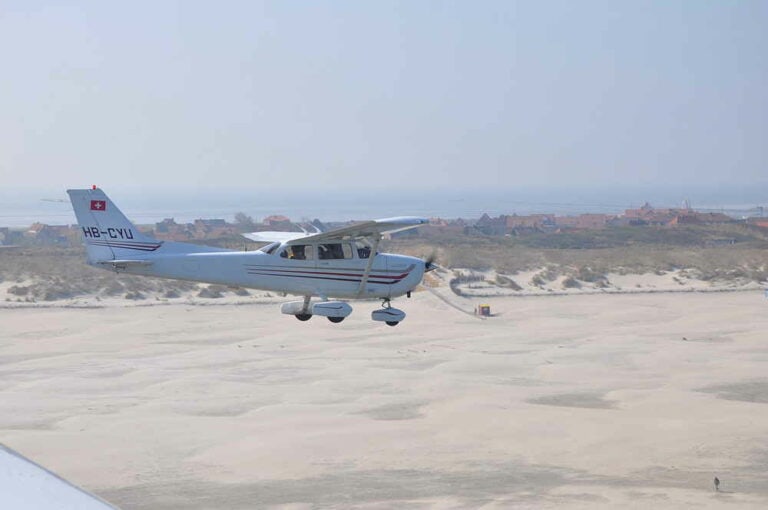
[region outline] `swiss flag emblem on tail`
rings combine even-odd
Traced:
[[[90,203],[90,210],[95,211],[105,211],[106,209],[106,201],[102,200],[91,200]]]

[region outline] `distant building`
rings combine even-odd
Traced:
[[[614,217],[604,214],[582,214],[578,216],[555,217],[555,223],[557,227],[562,228],[579,230],[602,229],[609,225],[609,221]]]
[[[196,228],[218,228],[225,227],[228,225],[224,219],[197,219],[193,222]]]
[[[699,225],[714,224],[733,223],[735,220],[731,217],[725,214],[719,213],[704,213],[692,211],[687,211],[677,215],[667,225]]]
[[[678,212],[667,209],[655,209],[650,203],[646,202],[640,209],[629,209],[625,210],[623,217],[629,220],[628,224],[633,225],[665,225],[675,217]]]
[[[228,224],[224,219],[196,219],[191,227],[191,233],[195,239],[212,239],[237,235],[238,233],[236,226]]]
[[[507,233],[516,229],[529,229],[538,231],[551,230],[555,225],[555,216],[550,214],[537,214],[521,216],[514,214],[510,216],[504,216],[506,223]]]
[[[710,213],[698,212],[690,208],[672,208],[656,209],[646,202],[640,209],[630,209],[626,210],[623,216],[629,225],[655,225],[662,226],[715,224],[730,223],[734,221],[730,216],[720,213]]]
[[[625,227],[630,226],[634,227],[637,226],[648,225],[643,219],[634,217],[617,216],[609,219],[608,224],[609,227]]]
[[[173,231],[179,226],[173,218],[167,218],[155,224],[155,231],[161,233],[168,233]]]
[[[746,221],[748,226],[749,225],[750,225],[762,228],[768,228],[768,218],[748,218]]]
[[[511,215],[502,215],[492,219],[486,212],[474,225],[475,229],[487,235],[504,235],[550,231],[555,229],[555,216],[550,214],[519,215],[515,214]]]
[[[640,208],[638,209],[628,209],[624,211],[623,217],[631,219],[645,219],[649,217],[654,213],[655,209],[647,202]]]
[[[486,213],[484,213],[474,226],[477,231],[487,235],[505,235],[507,230],[506,220],[504,216],[501,216],[497,218],[492,218]]]
[[[288,217],[281,215],[271,215],[264,218],[262,223],[266,226],[271,228],[286,227],[292,227],[292,222]]]
[[[156,223],[154,229],[151,235],[160,240],[175,241],[183,242],[188,241],[194,238],[192,224],[177,224],[173,218],[166,218],[160,222]]]
[[[65,225],[48,225],[37,222],[32,224],[28,230],[23,233],[23,238],[34,244],[45,245],[51,245],[70,246],[74,237],[76,237],[77,230],[76,227]]]
[[[236,225],[228,224],[224,219],[198,219],[191,223],[182,224],[176,223],[173,218],[167,218],[162,221],[155,224],[152,234],[159,240],[177,241],[182,242],[195,240],[214,239],[233,236],[238,234],[238,229]]]

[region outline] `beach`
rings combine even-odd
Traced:
[[[354,302],[355,313],[338,326],[317,317],[304,324],[280,313],[275,303],[130,306],[0,308],[0,441],[74,483],[125,509],[282,508],[648,508],[713,507],[764,508],[768,505],[768,388],[767,301],[760,291],[718,293],[656,293],[475,298],[451,298],[467,311],[482,302],[490,304],[495,316],[484,320],[463,313],[425,291],[395,302],[409,317],[395,329],[369,320],[378,302]],[[715,475],[722,481],[719,493],[712,488]]]

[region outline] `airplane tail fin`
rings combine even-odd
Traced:
[[[121,260],[142,259],[162,246],[163,242],[154,239],[140,232],[124,215],[101,189],[75,189],[67,190],[79,225],[82,232],[89,263],[98,264],[108,261]]]

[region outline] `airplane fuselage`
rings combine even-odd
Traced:
[[[164,255],[160,252],[153,256],[151,265],[117,268],[119,272],[141,275],[209,283],[302,295],[312,295],[339,298],[393,298],[406,294],[421,282],[424,271],[423,260],[414,257],[382,253],[375,255],[367,280],[361,289],[361,283],[369,260],[361,258],[334,260],[299,260],[284,258],[259,251],[247,252],[224,252],[173,254]]]

